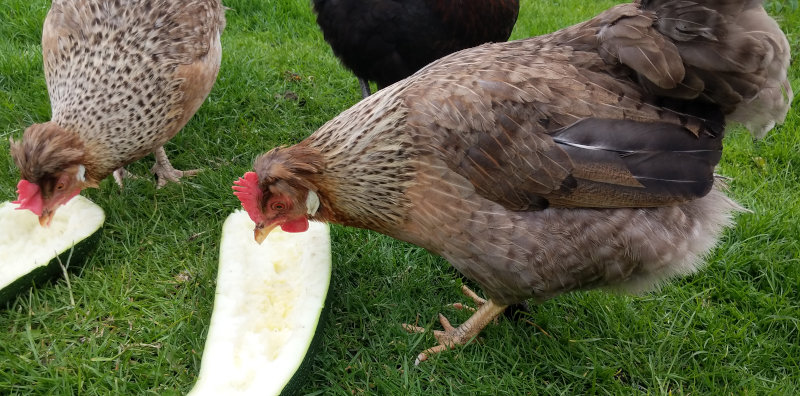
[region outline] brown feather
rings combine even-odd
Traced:
[[[19,169],[23,179],[37,182],[45,176],[54,174],[71,166],[80,164],[84,161],[86,156],[84,144],[76,133],[65,130],[54,123],[49,122],[41,124],[34,124],[26,129],[20,142],[10,139],[10,152],[15,164]]]
[[[264,154],[257,158],[254,164],[254,169],[259,176],[259,185],[266,185],[271,184],[278,180],[284,180],[292,185],[305,187],[306,189],[314,190],[313,185],[307,181],[309,177],[322,171],[323,161],[321,154],[317,150],[297,145],[289,148],[284,147],[280,148],[276,148]]]

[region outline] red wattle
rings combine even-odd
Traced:
[[[297,233],[307,231],[309,227],[309,223],[307,218],[301,216],[301,218],[283,223],[280,227],[283,231],[293,233]]]

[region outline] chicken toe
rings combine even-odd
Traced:
[[[121,190],[124,186],[123,179],[134,179],[139,178],[133,174],[125,169],[124,167],[120,167],[113,172],[113,177]]]
[[[200,169],[182,171],[174,168],[170,162],[163,147],[163,146],[155,150],[154,154],[156,161],[155,165],[151,168],[151,172],[157,177],[157,188],[164,187],[169,182],[179,182],[181,177],[195,175],[201,171]]]
[[[466,285],[462,285],[461,290],[464,295],[471,298],[477,307],[480,307],[486,303],[486,300],[477,295],[477,294]],[[456,302],[453,306],[458,309],[466,309],[470,310],[474,312],[475,309]]]
[[[519,303],[507,306],[504,312],[505,317],[511,320],[517,320],[530,314],[530,308],[526,300]],[[462,285],[461,290],[464,295],[472,299],[476,306],[480,307],[487,301],[478,295],[466,285]],[[476,308],[457,302],[452,304],[453,307],[460,310],[467,310],[475,312]],[[493,319],[494,324],[498,323],[499,316]]]
[[[485,300],[473,314],[469,319],[457,327],[453,327],[444,315],[439,314],[439,320],[442,326],[443,330],[434,330],[433,333],[439,343],[438,345],[427,349],[418,355],[415,361],[415,365],[426,360],[432,355],[453,348],[457,345],[464,345],[476,337],[485,326],[505,310],[506,305],[500,305],[496,304],[491,300]],[[413,333],[420,333],[425,331],[425,329],[415,325],[403,324],[403,328],[407,331]]]

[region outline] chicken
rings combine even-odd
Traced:
[[[52,112],[50,121],[32,125],[25,130],[21,142],[11,141],[11,155],[21,174],[18,190],[20,209],[28,209],[38,215],[42,225],[48,224],[55,210],[86,187],[97,187],[101,180],[126,165],[154,151],[156,162],[152,170],[158,178],[158,185],[162,186],[168,181],[175,181],[186,173],[172,167],[162,146],[181,129],[202,104],[215,82],[221,59],[220,35],[225,25],[224,10],[219,0],[130,0],[114,1],[92,0],[54,0],[44,23],[42,45],[45,74]]]
[[[275,226],[291,232],[304,231],[310,219],[369,229],[421,246],[443,257],[465,276],[477,282],[489,298],[468,320],[455,328],[440,316],[444,331],[434,332],[439,344],[420,353],[417,361],[472,339],[508,305],[531,299],[538,303],[570,291],[602,288],[633,292],[649,290],[668,279],[695,272],[739,208],[715,182],[714,169],[722,154],[722,140],[727,124],[739,121],[759,136],[784,119],[793,95],[786,76],[790,52],[786,38],[758,1],[662,0],[620,4],[585,22],[548,35],[506,43],[487,44],[442,58],[401,82],[376,93],[335,117],[297,145],[276,148],[256,158],[253,169],[235,183],[235,193],[255,224],[254,238],[261,242]]]
[[[358,77],[363,97],[369,96],[370,92],[368,81],[376,81],[380,89],[409,76],[430,62],[456,51],[488,42],[506,41],[511,33],[519,11],[519,0],[472,0],[467,2],[448,0],[314,0],[313,4],[317,17],[317,22],[336,56]]]

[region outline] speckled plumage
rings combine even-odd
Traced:
[[[601,287],[632,291],[646,290],[669,278],[695,272],[739,207],[718,188],[713,171],[720,158],[726,122],[752,120],[744,114],[759,118],[751,126],[757,135],[784,117],[791,101],[791,90],[776,94],[772,87],[787,87],[788,42],[757,1],[647,1],[617,6],[588,21],[545,36],[506,43],[487,44],[445,57],[406,79],[371,96],[339,115],[296,146],[275,149],[258,158],[254,164],[267,200],[277,200],[268,188],[280,179],[292,187],[281,190],[293,202],[302,202],[304,188],[315,190],[321,204],[313,219],[372,229],[418,245],[443,256],[464,275],[476,281],[491,299],[468,322],[437,336],[442,344],[428,353],[469,340],[505,306],[531,298],[539,302],[569,291]],[[299,170],[284,177],[272,173],[284,161],[292,161]],[[744,11],[766,23],[756,26],[736,24]],[[676,28],[665,21],[690,17],[697,23]],[[297,163],[314,162],[314,168],[300,168]]]
[[[201,105],[214,83],[219,67],[221,56],[219,37],[225,25],[224,12],[220,0],[54,0],[44,24],[42,43],[45,74],[52,110],[50,123],[31,126],[19,144],[12,145],[12,154],[24,178],[36,184],[42,176],[39,170],[55,163],[60,168],[71,160],[58,157],[61,148],[53,149],[53,156],[35,156],[30,153],[42,151],[41,146],[55,144],[52,134],[74,135],[79,140],[85,153],[79,158],[92,182],[98,182],[118,168],[137,160],[163,145],[181,129]],[[35,131],[48,128],[50,132]]]

